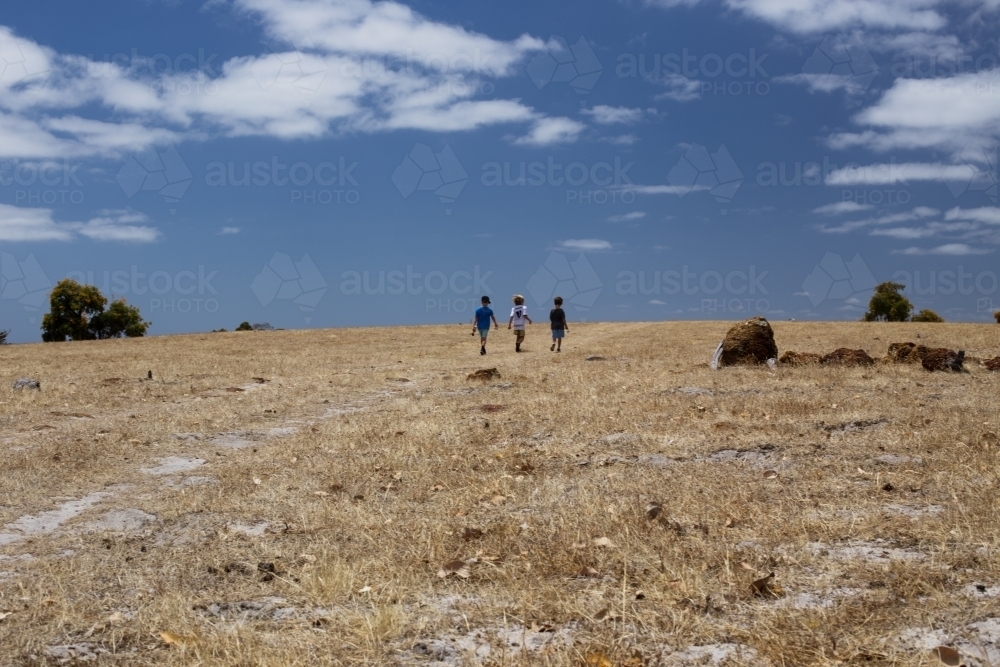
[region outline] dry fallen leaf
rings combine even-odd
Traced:
[[[373,590],[370,586],[366,585],[358,591],[361,594],[365,594],[369,593]]]
[[[5,619],[13,614],[13,612],[0,612],[0,621],[4,620]]]
[[[116,625],[124,622],[124,617],[122,613],[118,611],[116,611],[109,616],[107,620],[113,625]]]
[[[465,561],[456,559],[445,563],[438,572],[437,576],[441,578],[445,578],[453,574],[460,578],[464,579],[469,578],[471,573],[467,563]]]
[[[163,642],[169,645],[182,645],[184,642],[184,638],[176,634],[166,631],[161,631],[159,635]]]
[[[434,486],[429,489],[433,492],[442,491],[445,487],[439,484]]]
[[[51,606],[55,604],[55,600],[51,598],[46,598],[41,601],[41,605],[47,606]]]
[[[618,617],[618,613],[611,609],[606,607],[602,609],[595,614],[594,619],[598,621],[608,620],[612,620]]]
[[[616,546],[609,538],[605,537],[601,537],[592,539],[592,544],[597,547],[602,547],[613,548]]]
[[[305,563],[314,563],[317,561],[317,557],[313,555],[309,554],[300,554],[299,557],[300,560]]]
[[[778,477],[778,473],[774,470],[766,470],[763,474],[764,478],[767,479],[774,479]]]
[[[320,497],[325,497],[329,496],[329,493],[324,491],[315,491],[314,490],[313,495]]]
[[[491,502],[495,505],[500,505],[504,503],[507,499],[502,495],[497,494],[491,498]]]
[[[740,566],[745,570],[753,572],[756,569],[750,565],[744,561],[740,562]]]
[[[758,596],[771,598],[783,596],[784,592],[773,580],[776,575],[772,572],[766,576],[752,582],[751,587],[753,594]]]
[[[259,478],[255,477],[253,479],[253,483],[256,485],[260,485],[262,482],[263,481]]]
[[[603,654],[598,652],[590,653],[586,656],[585,663],[588,667],[614,667],[613,662],[608,657]]]
[[[961,664],[961,658],[959,652],[953,648],[945,646],[939,646],[931,649],[931,654],[939,659],[942,664],[956,667]]]
[[[598,571],[594,568],[585,566],[575,575],[578,578],[589,578],[598,577],[599,575]]]
[[[648,503],[645,510],[645,514],[648,520],[655,520],[662,512],[662,507],[660,503],[655,501],[651,501],[653,502]]]

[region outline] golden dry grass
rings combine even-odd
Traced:
[[[580,665],[732,664],[736,665],[935,664],[928,647],[956,641],[970,664],[989,664],[975,650],[1000,658],[1000,636],[991,635],[1000,605],[997,377],[971,361],[969,374],[928,373],[918,366],[734,368],[713,372],[705,364],[728,325],[720,322],[574,325],[561,355],[550,353],[544,327],[529,327],[526,353],[516,355],[506,330],[492,334],[490,355],[481,357],[465,326],[236,333],[0,348],[4,384],[26,375],[41,380],[41,392],[4,390],[0,420],[0,664],[244,665],[387,664]],[[1000,355],[1000,327],[993,325],[774,322],[779,349],[824,353],[848,345],[881,358],[890,342],[907,340],[962,349],[979,359]],[[772,571],[774,596],[754,596],[750,583]],[[495,365],[502,377],[484,382],[466,380],[468,373]],[[437,576],[444,563],[466,560],[464,575]],[[655,521],[645,515],[651,500],[663,505]]]

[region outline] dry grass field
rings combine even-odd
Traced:
[[[941,665],[930,649],[942,643],[958,648],[966,665],[1000,665],[1000,499],[998,375],[969,360],[967,374],[930,373],[918,366],[709,368],[707,363],[729,322],[572,324],[562,354],[551,353],[544,325],[529,327],[525,353],[516,354],[507,330],[491,333],[490,354],[482,358],[467,326],[228,333],[0,348],[0,665],[187,665]],[[1000,355],[1000,325],[774,322],[778,349],[825,353],[842,346],[861,347],[878,359],[897,340],[952,347],[979,359]],[[27,376],[41,381],[41,391],[11,391],[13,380]],[[466,375],[491,366],[499,378],[469,381]]]

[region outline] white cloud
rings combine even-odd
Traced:
[[[52,217],[52,210],[39,208],[22,208],[7,204],[0,203],[0,241],[70,241],[73,237],[73,232],[64,224],[56,223]]]
[[[101,216],[92,219],[85,223],[72,226],[78,233],[93,240],[104,241],[117,241],[143,243],[154,242],[160,235],[159,229],[143,224],[150,220],[143,214],[130,211],[103,211]]]
[[[155,228],[143,223],[150,222],[144,214],[124,210],[108,211],[99,211],[98,216],[86,222],[55,222],[51,208],[23,208],[6,204],[0,204],[0,241],[72,241],[80,235],[99,241],[153,242],[159,237],[160,232]]]
[[[559,243],[559,249],[568,251],[591,252],[609,250],[613,247],[611,243],[607,241],[598,239],[567,239]]]
[[[927,249],[916,247],[911,247],[898,251],[894,251],[895,254],[914,255],[946,255],[953,256],[974,255],[989,254],[992,250],[981,248],[975,248],[963,243],[950,243]]]
[[[943,2],[938,0],[726,0],[725,4],[730,8],[738,10],[749,16],[766,22],[779,28],[798,33],[827,32],[859,27],[889,29],[936,30],[944,26],[947,20],[933,8]],[[695,4],[697,0],[647,0],[647,4],[669,7]]]
[[[635,135],[629,134],[612,137],[604,137],[599,140],[616,145],[633,145],[639,140]]]
[[[963,164],[921,163],[880,163],[855,167],[847,167],[831,171],[825,178],[825,184],[832,186],[876,185],[902,184],[913,181],[968,182],[976,175],[977,171],[973,166]]]
[[[580,112],[591,117],[597,124],[633,124],[642,120],[648,111],[640,108],[614,107],[606,105],[597,105],[590,109],[585,109]]]
[[[639,194],[652,195],[667,194],[681,196],[692,192],[699,191],[708,190],[708,187],[696,185],[690,186],[658,185],[633,185],[623,187],[622,190],[633,192]]]
[[[798,73],[776,76],[773,80],[777,83],[784,83],[804,85],[812,92],[819,92],[830,93],[842,89],[851,94],[858,94],[863,93],[867,86],[863,80],[853,74],[845,74],[841,75],[835,74]]]
[[[945,220],[968,220],[991,225],[1000,225],[1000,208],[996,207],[984,207],[973,209],[964,209],[957,207],[946,212],[945,216]]]
[[[897,148],[939,148],[956,152],[969,144],[993,145],[1000,136],[1000,105],[997,101],[998,84],[995,69],[947,77],[927,79],[898,78],[875,104],[857,114],[854,118],[855,123],[875,128],[856,133],[841,133],[832,135],[827,142],[834,148],[862,146],[881,151]]]
[[[529,134],[515,139],[514,143],[518,145],[537,146],[544,146],[562,143],[573,143],[585,128],[583,124],[568,118],[560,117],[553,118],[542,118],[536,121]]]
[[[240,227],[230,226],[223,226],[217,234],[224,235],[233,235],[238,234],[242,231]]]
[[[877,217],[845,222],[833,227],[820,227],[821,231],[828,233],[845,233],[868,227],[895,224],[930,218],[940,214],[939,210],[923,206],[918,206],[909,211],[887,214]]]
[[[655,97],[656,100],[667,99],[682,102],[692,101],[701,97],[701,82],[697,80],[688,78],[680,74],[672,73],[667,73],[655,80],[667,89]]]
[[[477,99],[483,79],[513,76],[523,58],[546,47],[542,40],[526,35],[510,40],[497,40],[456,25],[430,20],[397,2],[306,0],[236,0],[232,8],[259,21],[272,42],[264,53],[232,58],[207,70],[155,72],[152,68],[112,62],[94,62],[80,56],[61,54],[17,35],[0,25],[0,47],[8,64],[0,74],[0,158],[116,157],[152,146],[221,136],[261,135],[285,139],[319,137],[335,131],[381,132],[394,130],[465,131],[492,124],[531,123],[534,128],[524,142],[539,145],[574,140],[584,126],[568,119],[551,119],[514,99]],[[94,108],[108,112],[102,119],[94,119]]]
[[[851,200],[846,200],[821,206],[813,210],[813,213],[832,215],[837,215],[841,214],[858,212],[866,210],[870,210],[875,207],[870,204],[861,204]]]
[[[648,303],[652,305],[661,305],[659,306],[667,305],[666,302],[660,301],[662,300],[653,299],[648,301]]]
[[[610,222],[626,222],[643,219],[648,214],[644,211],[635,211],[624,214],[613,215],[606,219]]]

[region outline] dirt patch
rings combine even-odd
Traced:
[[[140,471],[146,474],[159,476],[187,472],[194,470],[206,464],[205,460],[197,457],[177,456],[163,458],[159,460],[159,465],[148,468],[140,468]]]
[[[487,369],[480,369],[466,376],[468,380],[478,380],[482,381],[486,380],[499,379],[501,376],[497,368],[491,368]]]
[[[917,551],[893,546],[890,542],[882,540],[876,540],[869,542],[851,542],[843,544],[831,545],[820,543],[810,543],[806,545],[807,550],[817,555],[839,560],[854,560],[872,563],[885,564],[894,561],[914,561],[926,559],[926,555]]]
[[[56,509],[33,516],[24,516],[0,529],[0,546],[15,543],[26,538],[50,533],[54,531],[66,522],[80,515],[104,499],[113,495],[109,492],[94,492],[82,498],[65,502]]]
[[[871,419],[853,420],[851,421],[828,425],[821,423],[821,428],[826,431],[832,433],[846,433],[873,428],[888,423],[888,420],[884,418],[873,418]]]
[[[983,667],[1000,664],[1000,618],[990,617],[980,621],[971,623],[953,630],[922,628],[911,628],[901,633],[898,639],[899,644],[906,650],[922,653],[929,656],[931,649],[938,646],[949,646],[958,650],[961,655],[963,664],[973,667]]]
[[[135,533],[158,520],[155,516],[137,509],[130,508],[110,510],[97,520],[87,523],[84,528],[94,531],[107,531],[125,533]]]

